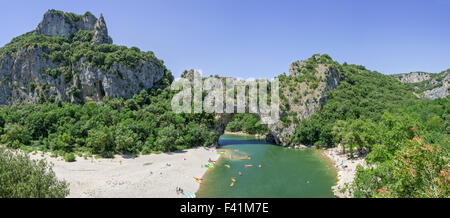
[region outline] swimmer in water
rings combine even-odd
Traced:
[[[241,176],[242,176],[242,174],[239,170],[238,174]]]

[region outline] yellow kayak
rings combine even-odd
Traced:
[[[203,180],[203,178],[193,177],[195,180]]]
[[[234,186],[234,182],[233,181],[230,185],[230,187],[233,187]]]
[[[225,167],[230,168],[230,165],[226,164]]]

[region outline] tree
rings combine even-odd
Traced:
[[[104,126],[101,127],[97,129],[93,129],[89,130],[88,134],[88,138],[86,139],[87,145],[87,146],[91,148],[94,153],[98,153],[103,155],[110,156],[109,153],[114,151],[114,140],[111,132],[109,128]]]
[[[449,194],[449,181],[450,179],[448,151],[443,147],[437,144],[432,145],[428,144],[420,137],[417,135],[404,145],[395,153],[394,157],[375,166],[366,169],[361,167],[358,170],[354,181],[351,188],[356,197],[388,197],[411,198],[434,198],[438,197],[447,198]]]
[[[0,147],[0,198],[61,198],[66,197],[69,193],[68,185],[65,181],[61,181],[57,179],[50,165],[43,161],[30,160],[27,155],[17,151],[13,151]]]
[[[136,145],[137,135],[130,129],[123,125],[119,125],[115,130],[114,135],[115,139],[114,144],[115,142],[116,150],[118,151],[133,152],[137,150],[135,146]]]
[[[5,132],[1,137],[1,141],[7,145],[9,147],[14,148],[18,148],[22,146],[23,145],[28,145],[30,142],[31,138],[30,134],[27,129],[23,126],[18,124],[7,124],[4,131]]]
[[[332,128],[332,134],[333,134],[335,138],[335,142],[339,143],[343,142],[347,125],[348,125],[346,121],[342,120],[338,120],[334,126]],[[343,152],[345,155],[345,147],[346,146],[342,145]]]

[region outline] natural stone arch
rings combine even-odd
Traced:
[[[224,134],[226,127],[228,124],[233,118],[236,113],[217,113],[215,117],[217,121],[216,125],[215,123],[214,129],[217,135],[220,136]],[[263,124],[268,128],[269,132],[266,136],[266,140],[273,143],[282,145],[282,141],[277,136],[277,134],[272,131],[274,125]],[[261,120],[261,118],[260,114],[254,113],[249,113],[257,117],[257,119]]]

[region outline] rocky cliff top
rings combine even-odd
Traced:
[[[64,12],[52,9],[47,11],[44,15],[42,20],[39,24],[36,29],[36,34],[40,34],[53,37],[56,36],[71,36],[81,30],[95,31],[93,42],[95,44],[112,44],[112,39],[108,36],[108,32],[106,24],[102,14],[98,20],[91,12],[87,12],[83,15],[79,15],[72,13],[64,13]]]
[[[432,77],[430,77],[430,73],[422,72],[410,72],[412,73],[404,74],[396,74],[392,75],[393,77],[397,79],[401,82],[406,83],[416,83],[421,82],[427,80],[428,80]]]
[[[448,90],[450,86],[450,69],[445,70],[439,73],[415,72],[410,73],[406,74],[396,74],[390,75],[403,83],[407,83],[411,86],[415,88],[420,95],[427,99],[431,99],[444,98],[448,96]]]

